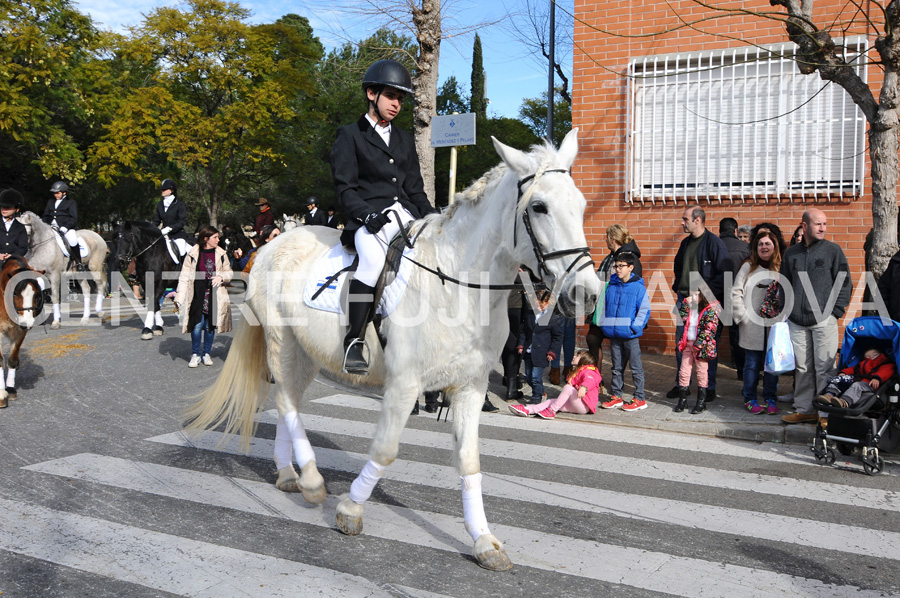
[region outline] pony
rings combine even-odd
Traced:
[[[37,280],[44,272],[32,270],[25,258],[18,256],[10,256],[0,269],[0,328],[0,333],[10,341],[11,349],[5,360],[7,372],[0,385],[0,408],[7,407],[9,399],[15,400],[18,396],[15,384],[16,370],[19,364],[19,352],[27,333],[34,325],[43,308],[43,295]],[[4,361],[2,353],[0,353],[0,365]],[[2,369],[0,369],[0,378],[2,378]]]
[[[300,225],[301,221],[304,217],[297,214],[290,216],[286,214],[283,214],[283,224],[280,226],[280,230],[283,232],[296,228]]]
[[[324,227],[301,227],[283,234],[261,248],[249,276],[246,308],[219,377],[185,412],[188,434],[223,425],[226,434],[240,433],[247,447],[255,426],[254,417],[264,406],[269,382],[273,381],[278,414],[275,445],[276,486],[283,491],[301,492],[306,501],[318,505],[328,496],[298,412],[303,393],[321,368],[337,379],[355,385],[384,386],[382,410],[364,468],[337,506],[336,524],[345,535],[361,534],[363,505],[380,477],[397,456],[399,438],[419,394],[426,391],[444,390],[453,415],[454,461],[461,477],[464,523],[474,543],[476,563],[493,571],[512,567],[500,540],[490,533],[482,502],[478,425],[489,376],[508,334],[507,299],[521,264],[540,274],[547,285],[555,290],[557,306],[566,317],[592,312],[601,291],[582,229],[586,201],[568,172],[577,154],[577,128],[568,134],[557,152],[549,143],[524,153],[492,139],[502,162],[458,196],[450,209],[414,222],[409,233],[415,244],[409,258],[416,261],[403,296],[394,311],[380,322],[387,343],[382,350],[372,326],[367,329],[367,343],[371,347],[369,376],[342,374],[344,323],[340,315],[308,308],[301,297],[314,262],[339,242],[340,231]],[[299,477],[293,466],[292,455],[301,469]]]
[[[163,322],[160,305],[160,301],[167,285],[163,283],[165,272],[180,272],[183,257],[176,263],[172,258],[166,246],[163,235],[158,228],[147,222],[141,221],[125,221],[117,226],[114,231],[109,254],[109,267],[111,272],[126,270],[133,258],[135,262],[135,275],[139,283],[144,286],[144,298],[147,310],[141,335],[141,340],[150,340],[154,336],[163,335]],[[168,275],[164,280],[177,280],[177,274],[173,277]],[[147,279],[148,273],[152,276],[152,282]]]
[[[244,233],[242,229],[230,229],[225,233],[223,233],[220,244],[228,256],[232,260],[238,260],[249,252],[255,245]]]
[[[90,317],[90,282],[88,276],[76,273],[74,267],[69,267],[69,259],[63,252],[58,243],[58,236],[51,225],[45,223],[33,212],[27,211],[16,217],[27,229],[29,236],[29,251],[24,255],[31,267],[45,272],[51,283],[51,299],[53,314],[51,329],[60,329],[60,300],[64,274],[75,275],[79,281],[84,301],[83,314],[80,323],[87,324]],[[79,229],[76,234],[84,240],[89,250],[89,255],[82,260],[95,285],[97,295],[94,310],[98,317],[103,318],[102,302],[106,292],[107,276],[105,267],[108,245],[98,233],[85,229]]]

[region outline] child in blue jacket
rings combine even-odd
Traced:
[[[602,333],[610,340],[610,349],[612,366],[611,399],[601,404],[601,408],[608,409],[621,408],[625,411],[634,411],[646,408],[644,397],[644,375],[642,366],[639,339],[649,319],[650,305],[642,277],[632,275],[638,258],[631,252],[622,252],[615,258],[615,273],[611,276],[606,290],[605,311],[601,324]],[[626,403],[623,399],[624,371],[625,365],[630,363],[635,388],[633,401]]]
[[[538,404],[544,401],[543,376],[544,370],[559,355],[563,336],[562,325],[562,318],[557,312],[549,313],[549,301],[551,297],[550,291],[544,290],[538,294],[538,307],[541,311],[537,313],[529,313],[525,316],[523,330],[520,335],[517,349],[518,353],[524,355],[526,378],[532,389],[532,395],[531,404]]]

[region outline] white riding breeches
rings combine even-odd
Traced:
[[[74,247],[78,242],[76,231],[72,229],[68,229],[64,234],[65,239],[70,247]]]
[[[78,247],[81,258],[88,256],[89,250],[83,238],[77,236],[76,231],[72,229],[68,229],[64,234],[64,237],[71,250],[73,250]]]
[[[177,248],[181,256],[186,255],[190,248],[190,247],[186,240],[179,238],[173,239],[173,241]]]
[[[391,221],[375,234],[370,233],[364,226],[356,230],[354,238],[355,246],[360,259],[354,278],[367,285],[374,287],[383,268],[385,263],[387,249],[390,242],[399,232],[401,227],[415,219],[399,202],[396,202],[381,212],[384,213],[391,211],[389,215]],[[400,222],[396,222],[398,214]]]

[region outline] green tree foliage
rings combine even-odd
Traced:
[[[436,103],[437,105],[437,113],[440,115],[450,115],[456,112],[461,114],[468,112],[469,103],[463,95],[455,76],[449,76],[438,90]]]
[[[533,98],[524,100],[519,112],[521,118],[535,134],[543,138],[546,136],[547,126],[547,114],[548,108],[547,99],[548,95],[545,91],[539,98]],[[558,147],[562,140],[572,127],[571,105],[557,93],[554,105],[553,140],[554,145]]]
[[[457,147],[457,160],[456,191],[462,190],[499,163],[500,159],[491,140],[492,135],[505,144],[524,150],[541,141],[527,125],[519,120],[507,118],[478,118],[476,128],[476,145]],[[449,190],[449,172],[450,148],[436,148],[436,185],[437,205],[444,206],[448,204]],[[464,103],[463,93],[454,77],[450,77],[444,82],[438,95],[439,103],[446,102],[446,106],[452,106],[454,102]]]
[[[102,139],[91,148],[91,161],[96,167],[99,180],[109,185],[127,176],[147,182],[170,177],[180,181],[179,191],[190,203],[199,201],[206,209],[208,221],[217,224],[220,208],[237,202],[245,190],[265,184],[279,165],[284,167],[284,144],[278,142],[280,133],[299,116],[295,110],[297,95],[315,91],[314,65],[321,55],[321,45],[307,37],[310,30],[297,25],[301,18],[253,27],[246,23],[250,13],[236,4],[215,0],[188,0],[186,11],[166,7],[155,9],[121,46],[122,56],[149,72],[144,84],[131,89],[120,101]]]
[[[48,197],[49,180],[62,179],[76,185],[87,179],[84,150],[98,132],[98,118],[92,101],[98,82],[103,80],[96,58],[105,38],[94,27],[89,18],[76,11],[68,0],[32,0],[23,3],[4,0],[0,4],[0,184],[16,186],[28,199],[28,208],[40,211]]]
[[[479,35],[476,32],[473,47],[473,60],[471,78],[471,112],[475,113],[478,118],[486,118],[487,101],[485,93],[485,72],[483,67],[482,46]]]

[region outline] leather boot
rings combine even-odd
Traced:
[[[517,381],[514,376],[512,380],[507,379],[506,390],[506,394],[505,399],[509,401],[522,399],[524,396],[522,392],[518,388]]]
[[[490,401],[487,394],[486,394],[484,398],[484,402],[481,411],[484,412],[495,412],[499,411],[499,408],[493,405]]]
[[[549,372],[548,379],[551,384],[558,385],[560,384],[560,369],[553,367],[551,367]]]
[[[707,397],[707,388],[698,388],[697,397],[697,401],[695,405],[691,410],[691,414],[697,414],[702,412],[706,409],[705,405]]]
[[[676,406],[673,410],[675,412],[682,412],[686,408],[690,391],[689,387],[678,387],[678,402]]]
[[[77,244],[76,246],[70,248],[70,258],[77,272],[84,272],[85,268],[80,253],[80,248]]]
[[[441,391],[430,391],[424,393],[425,399],[424,411],[428,413],[433,413],[437,412],[439,404],[438,399]]]
[[[367,375],[369,366],[363,354],[365,331],[369,318],[373,301],[374,288],[354,279],[350,283],[349,290],[350,300],[348,306],[349,329],[344,341],[345,354],[343,368],[344,373],[363,375]]]

